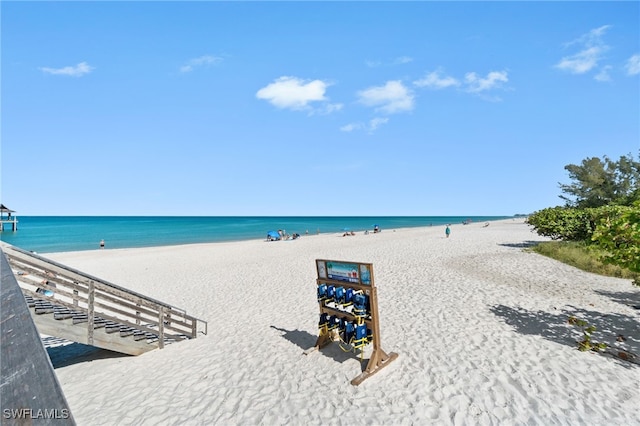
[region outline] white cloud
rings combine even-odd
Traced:
[[[377,130],[378,127],[384,124],[388,123],[389,119],[387,118],[375,118],[369,121],[369,132],[373,132],[373,131]]]
[[[401,56],[387,62],[380,61],[366,60],[365,63],[367,67],[373,68],[383,66],[390,66],[401,65],[409,63],[413,61],[413,58],[408,56]]]
[[[221,57],[217,57],[209,55],[205,55],[200,57],[189,60],[186,64],[180,67],[180,72],[185,73],[191,72],[196,67],[208,66],[219,63],[223,60]]]
[[[625,66],[628,75],[635,75],[640,74],[640,54],[635,54],[629,58]]]
[[[341,127],[340,126],[340,130],[344,132],[352,132],[352,131],[361,129],[364,127],[363,123],[350,123]]]
[[[393,64],[397,65],[410,63],[411,62],[413,61],[413,58],[406,56],[402,56],[395,59],[394,58]]]
[[[558,68],[576,74],[582,74],[587,72],[596,67],[603,51],[603,49],[599,47],[592,47],[583,50],[576,54],[568,57],[564,57],[556,66]]]
[[[480,77],[474,72],[468,72],[465,76],[466,91],[473,93],[478,93],[501,87],[502,83],[508,82],[508,76],[506,71],[493,71],[488,73],[485,78]]]
[[[453,77],[449,76],[441,76],[441,70],[437,70],[428,74],[421,79],[414,81],[413,84],[418,87],[425,87],[433,89],[442,89],[453,86],[455,87],[460,86],[460,82]]]
[[[462,81],[452,76],[443,75],[443,71],[440,69],[427,74],[422,78],[413,82],[416,87],[438,90],[453,87],[458,88],[465,92],[475,94],[488,101],[500,101],[500,97],[490,96],[487,93],[492,90],[499,89],[503,89],[503,85],[509,81],[507,71],[491,71],[484,77],[479,76],[476,72],[467,72]]]
[[[95,68],[90,66],[86,62],[82,62],[74,66],[69,66],[61,68],[57,68],[41,67],[40,70],[46,73],[54,75],[63,75],[76,77],[80,77],[91,72]]]
[[[380,111],[389,114],[413,110],[414,104],[414,94],[399,81],[388,81],[384,86],[372,87],[358,92],[359,101],[366,106],[377,107],[375,111]]]
[[[609,48],[602,39],[603,35],[610,26],[606,25],[601,27],[594,29],[575,40],[566,44],[568,46],[576,45],[580,46],[581,50],[573,55],[563,57],[555,66],[560,69],[575,74],[583,74],[595,68],[601,60],[603,55]]]
[[[604,25],[602,26],[591,30],[587,33],[572,41],[565,44],[566,46],[570,46],[575,44],[580,45],[591,46],[603,44],[602,39],[605,33],[612,26],[608,25]]]
[[[342,110],[344,106],[342,103],[328,103],[328,102],[323,105],[317,106],[314,108],[309,107],[305,108],[309,111],[308,114],[309,116],[318,115],[328,115],[338,111]]]
[[[311,102],[326,101],[325,93],[327,88],[330,84],[320,80],[306,81],[296,77],[287,76],[283,76],[266,86],[258,90],[256,97],[267,101],[279,108],[285,108],[295,110],[308,109]],[[326,107],[331,111],[342,109],[342,104],[335,104]]]
[[[388,123],[389,118],[376,117],[372,119],[367,123],[358,122],[354,123],[350,123],[344,126],[340,127],[340,130],[344,132],[350,132],[358,130],[363,130],[370,134],[374,133],[381,125]]]
[[[594,78],[594,79],[598,81],[605,82],[611,81],[611,76],[610,78],[609,72],[613,67],[609,65],[607,65],[602,67],[600,71]]]

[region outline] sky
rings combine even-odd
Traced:
[[[563,204],[559,183],[570,183],[565,166],[592,157],[619,159],[621,155],[640,154],[640,2],[168,2],[0,2],[1,35],[0,199],[18,215],[361,216],[515,215]]]

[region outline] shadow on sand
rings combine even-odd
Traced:
[[[608,297],[614,301],[621,304],[631,307],[635,309],[640,309],[640,291],[617,292],[613,292],[601,290],[595,290],[595,293]]]
[[[596,327],[593,337],[593,341],[606,343],[610,348],[622,349],[636,356],[634,363],[628,362],[615,358],[617,362],[626,367],[639,367],[636,363],[640,354],[640,324],[637,318],[617,313],[605,314],[595,311],[572,307],[560,310],[556,313],[551,313],[544,311],[533,311],[501,305],[495,305],[489,310],[497,316],[503,318],[506,324],[512,327],[519,333],[526,335],[539,335],[551,341],[572,347],[577,349],[577,342],[581,337],[581,332],[579,328],[568,324],[568,318],[572,316],[585,320],[588,324]]]
[[[72,342],[54,337],[45,337],[42,340],[50,359],[54,369],[85,362],[90,362],[95,360],[113,358],[128,357],[129,355],[103,349],[88,345]]]
[[[305,331],[297,330],[288,330],[271,325],[272,328],[283,333],[282,337],[300,347],[304,351],[312,349],[317,341],[318,336],[309,333]],[[360,361],[359,352],[355,353],[352,351],[345,351],[336,343],[332,343],[317,351],[339,363],[354,359]],[[367,364],[363,362],[363,371]],[[364,361],[368,361],[365,358]]]
[[[498,244],[498,245],[506,247],[515,248],[530,248],[535,246],[539,244],[541,242],[537,241],[523,241],[525,242],[517,243],[502,243]]]

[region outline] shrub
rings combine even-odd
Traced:
[[[581,209],[562,207],[555,207],[541,210],[530,215],[527,221],[539,235],[545,236],[555,240],[576,241],[586,241],[590,240],[594,229],[594,209]]]
[[[605,250],[604,261],[624,267],[635,272],[640,272],[640,202],[637,202],[631,206],[607,206],[600,209],[601,213],[594,232],[592,236],[592,241]]]

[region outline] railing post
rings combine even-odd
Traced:
[[[160,306],[159,313],[159,323],[158,327],[159,331],[159,340],[158,345],[159,349],[163,349],[164,347],[164,308]]]
[[[95,289],[94,282],[90,280],[88,291],[88,309],[87,314],[88,318],[87,329],[87,345],[93,345],[94,329],[94,307]]]

